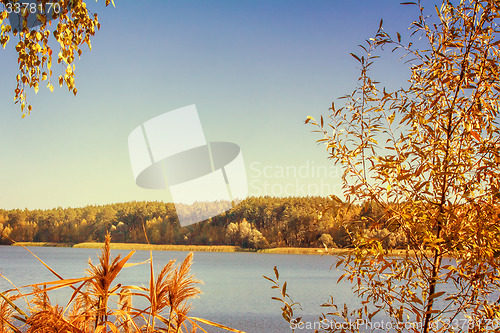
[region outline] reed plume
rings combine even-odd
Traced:
[[[195,280],[193,276],[189,274],[192,261],[193,254],[189,253],[188,255],[180,266],[174,267],[176,260],[170,260],[161,270],[159,274],[155,278],[153,266],[153,257],[150,258],[150,276],[149,287],[135,288],[143,293],[136,294],[146,298],[150,304],[147,322],[147,332],[154,331],[158,321],[164,324],[167,332],[176,332],[180,330],[180,326],[187,315],[190,306],[181,306],[191,298],[196,297],[201,291],[196,286],[201,281]],[[164,316],[168,313],[168,319]]]
[[[132,304],[132,294],[129,288],[123,288],[119,294],[119,302],[118,300],[119,310],[116,314],[117,316],[117,320],[116,325],[121,326],[124,333],[133,333],[133,323],[132,319],[130,315],[133,311]]]
[[[113,281],[116,277],[121,269],[118,265],[120,258],[120,254],[110,262],[110,246],[111,238],[109,233],[106,235],[104,247],[100,256],[99,257],[99,263],[101,264],[95,267],[89,259],[89,265],[90,267],[87,271],[92,278],[90,281],[90,292],[97,298],[97,302],[95,310],[96,314],[95,323],[96,327],[107,322],[108,316],[107,306],[110,295],[110,287]]]
[[[53,306],[48,303],[45,310],[44,310],[33,313],[28,319],[26,323],[28,327],[26,333],[84,333],[76,327],[71,324],[64,316],[63,312],[63,308],[59,306]]]
[[[186,305],[186,301],[191,298],[195,297],[202,292],[194,285],[200,283],[190,274],[190,270],[192,263],[193,253],[191,252],[185,259],[181,265],[173,273],[168,285],[169,290],[168,297],[168,303],[170,307],[169,322],[174,329],[175,327],[175,332],[179,331],[180,327],[185,320],[190,307]]]
[[[93,299],[88,291],[87,287],[85,292],[78,293],[73,303],[71,310],[68,315],[69,319],[75,327],[79,328],[83,332],[92,332],[95,321],[96,316],[95,307],[95,303]]]

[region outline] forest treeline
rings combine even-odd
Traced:
[[[362,231],[367,236],[381,239],[387,248],[396,248],[405,245],[405,237],[400,234],[394,234],[384,227],[384,211],[374,203],[366,203],[362,205],[351,205],[340,214],[334,209],[324,209],[332,205],[332,200],[324,197],[295,197],[279,198],[267,197],[249,197],[226,212],[202,222],[183,227],[178,222],[175,208],[172,203],[154,202],[129,202],[79,208],[60,208],[44,210],[0,210],[0,243],[9,244],[12,240],[20,242],[49,242],[64,243],[103,242],[109,230],[114,242],[163,244],[186,245],[231,245],[257,249],[271,247],[347,247],[351,245],[350,233]],[[205,203],[198,203],[191,213],[196,216],[208,208]],[[377,228],[369,227],[376,223]],[[214,202],[209,207],[213,209]]]

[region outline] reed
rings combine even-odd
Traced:
[[[199,251],[208,252],[236,252],[240,250],[238,246],[222,245],[161,245],[149,244],[127,243],[111,243],[111,249],[134,250],[143,250],[166,251],[180,251],[195,252]],[[103,243],[86,242],[76,244],[72,247],[79,248],[103,248]]]
[[[207,325],[233,332],[243,332],[205,319],[189,316],[190,300],[202,293],[198,287],[201,282],[195,279],[190,272],[192,263],[193,253],[189,253],[182,263],[176,265],[176,260],[169,261],[155,277],[152,253],[147,263],[128,263],[135,251],[131,251],[123,259],[120,255],[111,257],[112,240],[108,233],[98,263],[94,265],[89,259],[89,266],[84,277],[73,279],[64,279],[40,259],[33,254],[38,260],[56,276],[57,280],[33,284],[0,292],[0,333],[22,332],[33,333],[121,333],[151,333],[155,332],[178,333],[202,331],[207,332],[203,326]],[[149,263],[149,286],[123,286],[115,282],[116,277],[128,266]],[[48,291],[70,287],[73,291],[70,298],[65,306],[51,303]],[[134,308],[133,299],[138,297],[146,299],[148,305],[144,308]],[[13,303],[20,299],[24,300],[29,313],[24,312]]]

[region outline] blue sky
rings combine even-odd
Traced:
[[[74,97],[64,88],[56,87],[53,93],[41,88],[39,93],[28,95],[34,110],[30,116],[22,120],[19,107],[12,102],[17,64],[13,40],[0,53],[2,67],[0,85],[0,209],[70,207],[140,200],[170,201],[168,191],[143,189],[135,185],[129,161],[127,137],[135,127],[162,113],[196,103],[207,141],[232,141],[241,147],[248,177],[249,195],[317,195],[340,194],[340,170],[328,160],[325,150],[314,142],[319,138],[304,121],[307,116],[327,115],[331,102],[354,89],[358,73],[356,61],[348,54],[359,50],[358,45],[375,33],[381,17],[388,32],[404,32],[417,14],[415,7],[399,5],[399,1],[309,1],[305,0],[147,1],[115,0],[116,8],[89,1],[88,6],[98,13],[102,27],[93,39],[91,53],[87,49],[76,63],[78,96]],[[404,84],[409,69],[394,56],[389,54],[378,65],[375,78],[393,88]],[[53,83],[57,82],[58,69],[55,65]]]

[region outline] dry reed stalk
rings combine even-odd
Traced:
[[[27,333],[83,333],[82,331],[71,324],[64,316],[63,312],[63,308],[58,306],[53,306],[47,303],[46,309],[41,311],[35,312],[28,318],[27,323],[28,326]]]
[[[94,310],[95,306],[94,301],[89,294],[88,289],[86,291],[78,294],[74,301],[73,306],[71,310],[68,315],[68,317],[72,324],[84,332],[92,332],[95,321],[96,314]]]
[[[135,251],[130,252],[124,259],[120,260],[121,256],[119,255],[110,262],[110,249],[111,237],[109,233],[107,233],[103,250],[99,258],[99,265],[95,267],[89,259],[89,268],[87,271],[91,278],[89,281],[91,294],[97,299],[97,304],[95,308],[96,315],[95,322],[96,331],[103,330],[99,327],[106,327],[107,325],[111,327],[116,326],[108,320],[109,313],[108,308],[108,303],[110,296],[114,294],[120,285],[111,288],[112,283],[123,268],[128,260]]]
[[[118,303],[120,312],[117,313],[117,322],[123,329],[123,333],[132,333],[132,320],[130,314],[133,310],[132,305],[132,295],[131,291],[127,288],[123,288],[119,294],[119,301]]]
[[[0,333],[9,333],[13,332],[12,328],[13,326],[12,321],[14,313],[14,311],[10,305],[5,299],[1,298],[0,301]],[[4,296],[4,297],[9,298],[9,294],[5,295]]]
[[[146,327],[142,327],[148,332],[154,332],[156,329],[156,322],[158,321],[166,325],[166,332],[178,332],[182,323],[187,315],[190,306],[179,306],[202,292],[194,285],[202,283],[189,274],[192,261],[193,254],[189,253],[182,264],[174,269],[175,260],[170,260],[162,269],[155,279],[154,275],[152,255],[150,259],[150,276],[149,287],[133,288],[143,292],[134,294],[145,297],[150,302]],[[168,319],[162,314],[167,311],[169,315]]]
[[[201,283],[191,275],[190,274],[190,270],[192,263],[193,254],[191,251],[177,270],[176,268],[168,282],[168,303],[170,307],[169,322],[175,330],[174,332],[178,332],[182,324],[185,320],[190,307],[184,303],[189,299],[195,297],[202,292],[194,285]]]

